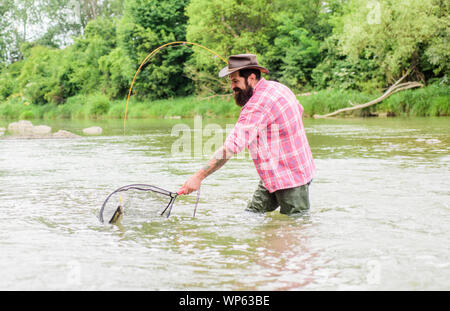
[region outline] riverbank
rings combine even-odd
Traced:
[[[0,118],[5,120],[30,119],[119,119],[124,117],[126,100],[116,100],[110,101],[107,96],[100,94],[80,95],[69,98],[65,104],[55,105],[57,104],[35,105],[23,99],[14,98],[0,104]],[[205,98],[191,96],[179,98],[150,101],[139,101],[132,98],[129,103],[127,117],[131,119],[154,118],[189,118],[199,115],[206,117],[235,118],[239,115],[240,108],[235,105],[231,96],[220,96]],[[450,116],[450,86],[443,86],[431,85],[420,89],[408,90],[394,94],[379,104],[341,116],[365,117],[370,116],[421,116]],[[326,114],[342,108],[349,107],[367,102],[376,98],[382,94],[371,94],[345,90],[323,90],[316,92],[312,92],[308,94],[299,94],[298,99],[303,106],[305,117],[311,117],[315,114]]]

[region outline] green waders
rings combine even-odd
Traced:
[[[274,211],[276,208],[280,207],[280,213],[289,215],[307,212],[310,208],[309,197],[309,186],[311,182],[307,184],[298,187],[286,189],[278,190],[272,193],[271,193],[263,186],[262,181],[260,181],[251,201],[249,203],[246,210],[256,212],[261,212],[261,213]]]

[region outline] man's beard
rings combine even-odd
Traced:
[[[236,87],[232,90],[235,91],[234,96],[235,102],[238,106],[243,107],[253,95],[253,88],[247,84],[247,80],[246,83],[246,88],[243,90],[237,87]]]

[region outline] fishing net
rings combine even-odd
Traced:
[[[156,216],[164,216],[169,217],[176,199],[182,193],[172,192],[152,185],[144,184],[131,184],[119,188],[108,195],[101,208],[99,214],[99,218],[100,222],[117,223],[124,219],[133,219],[138,220],[147,219]],[[195,217],[200,192],[198,190],[193,216]]]

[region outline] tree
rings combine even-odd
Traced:
[[[312,70],[323,57],[320,53],[320,41],[329,35],[331,28],[325,21],[323,1],[317,0],[294,1],[286,0],[269,1],[263,0],[250,0],[245,2],[236,0],[192,0],[185,11],[189,18],[187,30],[187,40],[202,44],[214,50],[225,57],[232,54],[247,53],[256,54],[260,63],[265,65],[270,69],[269,77],[283,82],[294,88],[302,88],[310,79]],[[198,70],[192,78],[198,81],[198,86],[204,86],[211,91],[221,91],[216,85],[222,85],[224,91],[227,86],[216,79],[217,72],[223,64],[204,53],[196,53],[190,63],[191,67]]]
[[[27,41],[29,37],[29,26],[38,22],[40,18],[38,10],[34,5],[36,4],[35,0],[4,0],[0,5],[0,39],[1,63],[8,64],[17,60],[21,59],[20,48],[21,44]]]
[[[111,53],[117,47],[116,32],[116,26],[114,21],[106,18],[100,18],[90,21],[86,27],[84,36],[78,37],[73,45],[66,49],[68,61],[65,70],[67,78],[70,83],[71,95],[75,95],[75,93],[81,92],[86,94],[101,90],[105,91],[103,82],[106,72],[101,70],[99,62],[104,57]]]
[[[117,47],[110,52],[110,53],[99,58],[98,62],[99,64],[99,68],[102,74],[101,88],[103,92],[112,98],[122,98],[126,97],[129,90],[131,78],[133,76],[135,69],[131,60],[121,47]]]
[[[99,18],[113,18],[120,17],[123,13],[125,0],[89,0],[73,1],[69,0],[69,2],[78,16],[79,21],[78,21],[82,29],[84,29],[90,21]],[[49,1],[62,1],[60,0],[46,0]]]
[[[121,16],[123,12],[123,8],[124,0],[84,0],[80,1],[72,0],[39,0],[39,12],[43,21],[41,25],[44,32],[41,32],[39,38],[36,42],[42,45],[64,47],[73,43],[73,38],[82,35],[89,22],[97,18],[117,18]]]
[[[12,51],[11,47],[12,47],[14,40],[14,36],[15,30],[11,23],[13,13],[13,9],[14,5],[13,0],[5,0],[0,3],[0,71],[10,62]]]
[[[320,42],[312,34],[312,25],[305,22],[306,18],[298,10],[287,11],[280,14],[275,17],[277,23],[276,32],[277,33],[264,58],[273,72],[271,77],[282,82],[295,89],[300,89],[309,83],[311,79],[311,72],[321,60]]]
[[[163,44],[174,41],[184,41],[186,37],[186,26],[187,18],[184,13],[184,9],[189,0],[127,0],[125,7],[125,14],[118,27],[119,45],[132,61],[136,70],[149,53]],[[139,97],[155,98],[180,96],[192,93],[192,86],[189,79],[183,73],[184,65],[192,51],[186,48],[168,48],[157,54],[154,58],[150,59],[138,76],[134,88],[135,94]]]
[[[232,54],[249,53],[256,54],[260,63],[264,64],[263,57],[268,48],[274,28],[272,15],[272,11],[283,1],[250,0],[245,2],[237,0],[192,0],[186,8],[186,13],[189,18],[187,29],[187,40],[201,44],[213,50],[223,57],[227,57]],[[210,54],[198,49],[193,49],[198,52],[194,53],[187,67],[192,79],[196,82],[196,87],[210,93],[225,91],[228,89],[227,83],[223,83],[223,79],[217,79],[217,73],[225,64]]]
[[[406,70],[412,69],[411,77],[416,80],[425,81],[427,77],[437,74],[444,74],[449,71],[450,49],[448,44],[450,36],[449,6],[448,2],[436,0],[402,0],[396,1],[380,0],[376,1],[366,0],[356,0],[348,4],[345,14],[335,20],[335,36],[338,41],[338,46],[342,54],[348,57],[353,64],[366,55],[372,55],[373,59],[385,75],[384,80],[386,85],[395,80]]]
[[[30,44],[26,44],[22,46],[22,52],[25,56],[21,70],[17,80],[21,94],[24,100],[28,101],[35,104],[44,104],[50,102],[54,102],[58,103],[63,101],[62,90],[60,86],[60,78],[62,58],[62,51],[58,49],[52,49],[47,47],[37,46],[33,46]]]

